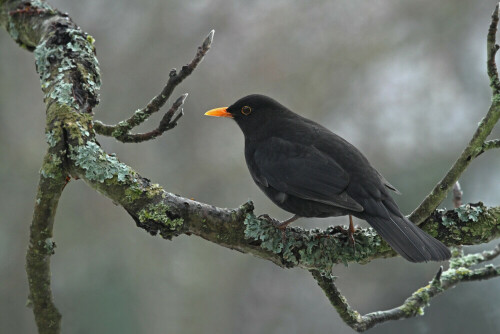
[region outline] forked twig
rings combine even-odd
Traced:
[[[166,85],[161,92],[150,101],[146,107],[138,110],[129,118],[114,125],[108,125],[96,120],[94,122],[94,129],[96,133],[107,136],[113,137],[122,142],[133,142],[137,143],[153,139],[176,126],[178,121],[183,115],[182,109],[174,118],[175,113],[183,104],[188,94],[185,94],[178,98],[164,116],[157,128],[147,133],[131,134],[131,130],[141,124],[153,114],[159,111],[170,97],[173,91],[185,78],[189,76],[202,60],[210,48],[213,40],[214,30],[212,30],[198,49],[197,53],[193,60],[188,64],[182,67],[178,74],[175,68],[170,71],[169,78]]]

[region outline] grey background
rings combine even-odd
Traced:
[[[252,182],[244,163],[242,134],[230,120],[202,117],[206,109],[229,105],[238,98],[251,93],[263,93],[277,99],[295,111],[320,122],[359,147],[384,175],[404,194],[396,198],[404,212],[409,213],[442,176],[467,143],[481,117],[485,114],[491,99],[485,67],[485,38],[495,1],[359,1],[175,1],[157,0],[135,1],[51,1],[95,38],[103,81],[100,105],[95,109],[96,118],[114,124],[142,106],[163,87],[171,67],[179,68],[193,57],[197,46],[212,28],[216,31],[213,47],[202,64],[176,91],[171,100],[188,91],[185,114],[178,127],[153,142],[126,145],[106,138],[99,139],[105,149],[169,191],[222,207],[236,207],[251,197],[258,211],[283,219],[289,215],[272,205]],[[140,231],[124,211],[80,181],[70,182],[63,195],[55,222],[56,253],[52,258],[52,285],[56,304],[63,314],[63,333],[350,333],[307,271],[281,269],[268,262],[219,247],[196,237],[182,236],[168,242]],[[4,31],[0,36],[0,333],[33,333],[35,329],[32,311],[25,307],[28,292],[24,260],[39,168],[46,146],[44,139],[44,105],[32,54],[18,47]],[[374,329],[370,333],[411,333],[470,332],[495,333],[500,332],[499,281],[464,284],[433,300],[424,317],[389,323]],[[438,269],[438,263],[412,264],[399,258],[334,269],[339,285],[353,306],[363,313],[397,306],[413,291],[427,282]],[[474,162],[461,178],[465,201],[499,205],[498,153],[493,150]],[[300,220],[297,224],[306,227],[324,227],[333,223],[347,224],[346,217],[339,219]],[[140,130],[153,129],[161,116],[157,115]],[[442,204],[451,208],[449,199]]]

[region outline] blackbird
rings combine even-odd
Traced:
[[[403,257],[411,262],[440,261],[450,259],[451,253],[446,246],[426,233],[411,222],[402,214],[388,191],[398,192],[369,162],[365,156],[355,147],[344,139],[318,124],[293,112],[270,97],[255,94],[241,98],[229,107],[212,109],[204,114],[209,116],[228,117],[234,119],[241,129],[245,139],[245,156],[247,165],[253,179],[259,188],[279,207],[295,215],[277,226],[282,228],[300,217],[325,217],[351,215],[367,221],[390,246]]]

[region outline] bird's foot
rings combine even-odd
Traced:
[[[299,218],[299,216],[295,215],[292,217],[284,221],[280,221],[271,217],[267,214],[262,214],[257,217],[260,219],[262,219],[267,221],[274,225],[277,229],[281,230],[283,243],[285,243],[286,239],[286,235],[285,231],[287,226],[291,223]]]
[[[295,221],[299,218],[301,218],[297,215],[295,215],[288,219],[283,221],[280,221],[271,217],[267,214],[262,214],[258,216],[259,219],[263,219],[271,223],[277,228],[281,230],[283,230],[291,223]]]
[[[354,253],[356,252],[355,248],[356,242],[350,228],[345,228],[341,226],[337,226],[339,230],[342,234],[346,235],[352,248]]]
[[[257,217],[259,219],[267,220],[266,221],[272,224],[277,228],[281,230],[284,230],[286,227],[286,225],[283,226],[281,221],[278,220],[269,216],[268,214],[262,214]]]
[[[344,226],[336,226],[340,231],[342,234],[347,235],[348,240],[352,247],[354,254],[356,253],[356,247],[355,249],[356,244],[355,237],[354,239],[355,228],[353,223],[352,216],[349,215],[349,227],[347,228],[342,227]]]

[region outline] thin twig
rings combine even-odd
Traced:
[[[468,267],[479,264],[484,262],[493,260],[500,255],[500,245],[498,245],[492,250],[488,251],[484,251],[480,253],[477,253],[465,255],[455,258],[450,259],[450,268],[454,268],[454,269],[462,267]]]
[[[187,92],[177,99],[169,110],[165,114],[160,122],[159,126],[155,129],[149,132],[145,133],[131,134],[127,132],[127,133],[116,138],[125,143],[129,143],[132,142],[137,143],[153,139],[161,135],[166,131],[170,130],[176,126],[178,121],[184,114],[182,108],[175,118],[173,117],[179,108],[183,105],[188,95]]]
[[[491,23],[488,31],[487,40],[487,72],[490,79],[490,86],[492,89],[494,96],[499,93],[500,89],[500,85],[495,58],[497,52],[499,47],[496,43],[496,36],[499,17],[498,13],[499,9],[499,4],[497,4],[491,18]]]
[[[496,40],[496,34],[499,17],[498,16],[499,5],[497,4],[492,15],[492,19],[487,38],[487,70],[490,80],[490,84],[493,91],[492,103],[486,115],[481,121],[468,145],[464,150],[448,172],[427,196],[423,201],[412,213],[409,218],[412,221],[417,224],[422,223],[438,206],[444,199],[450,189],[455,183],[471,162],[475,158],[482,153],[485,141],[500,118],[500,87],[495,58],[498,47],[495,42]]]
[[[500,248],[498,245],[493,251],[467,255],[456,260],[461,265],[457,267],[453,267],[443,272],[442,266],[433,279],[425,286],[417,290],[398,307],[389,310],[373,312],[363,315],[351,308],[346,299],[341,293],[336,286],[332,275],[328,273],[323,273],[317,270],[310,270],[313,276],[325,293],[331,304],[337,311],[344,322],[356,331],[361,332],[365,331],[377,325],[391,320],[395,320],[423,315],[424,309],[432,298],[448,289],[453,287],[462,282],[468,282],[488,279],[500,276],[500,266],[487,265],[478,269],[470,269],[470,266],[495,258],[500,254]],[[478,259],[477,261],[470,259]]]
[[[500,148],[500,139],[495,139],[493,140],[489,140],[484,142],[482,149],[483,152],[491,149],[495,149]]]
[[[181,98],[183,103],[187,95],[185,94],[175,102],[171,109],[164,116],[158,128],[148,133],[134,135],[129,133],[133,128],[141,124],[162,107],[170,97],[173,91],[185,78],[189,76],[202,60],[211,47],[214,35],[214,29],[207,36],[201,46],[199,47],[196,55],[190,63],[186,65],[177,73],[176,69],[172,69],[169,74],[169,79],[166,85],[161,92],[150,101],[147,106],[142,109],[137,110],[131,117],[114,125],[108,125],[96,120],[94,122],[94,129],[96,133],[107,136],[113,137],[122,142],[139,142],[155,138],[164,132],[173,128],[177,125],[177,122],[182,115],[182,111],[171,122],[174,112],[181,106],[177,104]],[[172,114],[172,108],[176,109]]]

